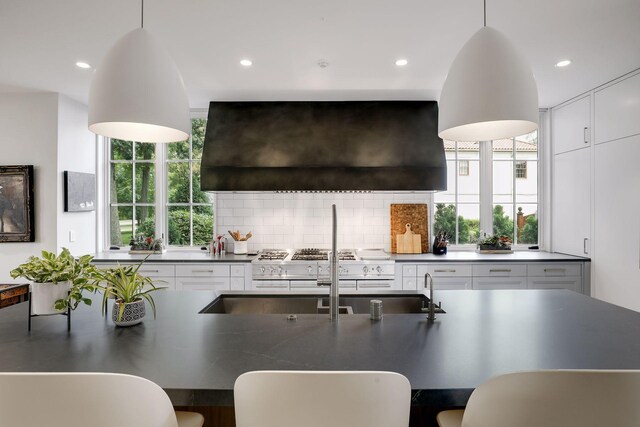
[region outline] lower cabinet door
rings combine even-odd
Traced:
[[[472,289],[472,277],[432,277],[433,281],[434,291],[441,290],[461,290]],[[417,280],[417,290],[421,291],[425,289],[425,278],[420,276]]]
[[[525,277],[506,278],[502,277],[474,277],[472,286],[474,290],[488,290],[511,289],[527,289],[527,278]]]
[[[177,289],[182,290],[230,290],[230,278],[226,277],[215,278],[177,278]]]
[[[244,291],[245,289],[245,278],[243,277],[232,277],[230,280],[230,289],[236,291]]]
[[[174,277],[153,277],[152,279],[154,286],[158,287],[159,288],[165,288],[168,290],[176,290],[176,281]]]
[[[578,292],[582,292],[582,278],[578,275],[573,277],[532,277],[528,278],[527,287],[530,289],[566,289]]]

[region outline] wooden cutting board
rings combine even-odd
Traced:
[[[428,215],[427,204],[390,204],[390,221],[391,253],[398,253],[397,248],[397,235],[406,233],[406,223],[411,224],[411,229],[414,234],[419,234],[421,237],[420,251],[416,253],[429,253],[429,248]]]
[[[397,253],[401,254],[404,253],[421,253],[421,235],[413,233],[411,228],[411,224],[407,223],[406,226],[406,230],[404,234],[398,234],[396,237],[397,244],[396,242]]]

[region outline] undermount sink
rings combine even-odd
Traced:
[[[329,297],[321,295],[221,295],[199,312],[205,314],[329,314]],[[382,300],[384,314],[401,314],[424,313],[423,308],[428,306],[429,299],[424,295],[420,294],[410,295],[366,295],[347,295],[339,297],[340,314],[369,314],[369,306],[372,299]]]

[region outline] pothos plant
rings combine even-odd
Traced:
[[[118,310],[118,320],[120,321],[126,305],[143,299],[147,301],[151,307],[155,318],[156,316],[156,308],[154,299],[150,293],[160,289],[153,284],[151,278],[141,275],[138,271],[144,262],[144,260],[137,265],[122,265],[104,270],[100,270],[100,286],[103,291],[103,296],[102,307],[105,314],[109,298],[114,297]]]
[[[50,283],[55,285],[66,283],[71,284],[67,298],[56,300],[54,306],[57,310],[76,309],[81,302],[91,306],[92,300],[83,296],[84,291],[96,292],[99,278],[99,272],[91,263],[94,257],[87,255],[77,258],[73,257],[67,248],[63,248],[59,255],[48,251],[41,251],[41,257],[33,256],[29,257],[27,261],[10,272],[12,278],[24,278],[35,283]]]

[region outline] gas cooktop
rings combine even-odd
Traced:
[[[329,249],[307,248],[302,249],[296,250],[292,258],[293,261],[300,260],[306,260],[325,261],[329,260]],[[338,256],[339,260],[356,260],[355,252],[352,250],[338,250]]]
[[[268,249],[264,250],[260,250],[257,260],[261,261],[272,260],[284,260],[289,256],[289,251],[285,250],[275,249]]]

